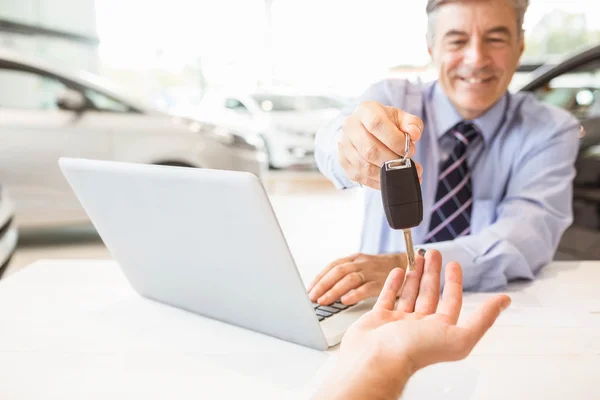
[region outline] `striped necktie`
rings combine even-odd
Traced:
[[[472,195],[471,172],[467,164],[467,148],[480,135],[474,125],[463,121],[451,129],[450,133],[456,142],[453,151],[445,162],[441,164],[436,194],[436,201],[432,208],[429,232],[425,237],[424,242],[429,243],[451,240],[470,233],[470,222],[473,199]]]

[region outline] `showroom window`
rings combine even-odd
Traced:
[[[553,79],[546,85],[535,92],[537,98],[569,111],[582,120],[594,117],[600,117],[600,67],[598,61],[583,67],[574,72],[568,72]]]
[[[4,68],[0,68],[0,107],[6,108],[27,109],[50,110],[58,109],[57,102],[60,95],[66,90],[66,86],[57,79],[32,72]]]

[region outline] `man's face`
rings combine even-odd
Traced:
[[[466,119],[473,119],[484,113],[488,109],[505,93],[515,71],[524,48],[522,37],[517,29],[515,10],[507,0],[480,0],[455,2],[440,6],[433,22],[433,39],[430,45],[429,52],[439,73],[439,81],[444,91],[458,111]]]

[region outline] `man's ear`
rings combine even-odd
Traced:
[[[518,55],[522,56],[524,52],[525,48],[525,32],[526,31],[522,30],[520,41],[520,54]]]
[[[428,53],[433,60],[433,52],[432,47],[430,41],[431,38],[428,36],[426,36],[426,40]]]

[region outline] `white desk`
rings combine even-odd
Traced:
[[[331,365],[331,352],[318,352],[203,318],[140,298],[130,289],[116,264],[109,261],[40,261],[0,282],[0,398],[9,400],[26,399],[193,399],[242,398],[273,399],[306,398]],[[458,363],[433,366],[418,373],[409,384],[404,399],[600,399],[600,262],[554,263],[545,268],[535,283],[518,283],[510,286],[514,304],[501,318],[467,360]],[[467,314],[486,294],[467,295],[465,307]]]

